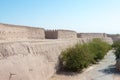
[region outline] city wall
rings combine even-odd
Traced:
[[[16,39],[45,39],[44,29],[42,28],[36,28],[24,26],[13,25],[7,24],[0,24],[0,40]]]
[[[78,42],[82,43],[83,42],[87,42],[91,40],[89,39],[75,39],[71,40],[55,40],[39,41],[30,41],[14,42],[0,43],[0,79],[3,80],[47,80],[56,72],[59,67],[58,65],[59,61],[59,56],[61,53],[61,51],[69,47],[74,45]]]
[[[46,30],[45,33],[45,38],[48,39],[76,39],[77,37],[77,33],[75,31],[67,30]]]
[[[108,36],[104,33],[77,33],[77,37],[80,38],[104,38]]]
[[[114,42],[117,41],[119,41],[120,39],[120,35],[118,34],[108,34],[107,36],[112,38]]]
[[[58,67],[59,57],[62,51],[69,47],[73,46],[77,43],[85,43],[89,42],[94,38],[88,38],[90,37],[84,38],[79,38],[75,37],[77,36],[76,32],[72,31],[63,30],[59,30],[49,31],[49,33],[53,33],[51,34],[53,35],[47,34],[43,31],[45,30],[40,28],[22,27],[22,28],[18,26],[18,27],[10,25],[0,24],[0,30],[1,34],[0,35],[0,39],[4,39],[6,40],[10,38],[11,39],[17,39],[14,41],[2,42],[0,40],[0,79],[3,80],[47,80],[58,70],[59,66]],[[102,37],[101,39],[109,43],[113,42],[112,41],[111,38],[106,37]],[[45,34],[48,36],[49,35],[49,39],[45,39]],[[18,39],[28,39],[25,41],[21,41]],[[27,40],[29,39],[37,39],[35,40]],[[52,35],[56,36],[54,37],[52,37]],[[51,36],[52,38],[50,41]]]
[[[78,38],[80,39],[75,39],[59,40],[53,39],[55,40],[45,40],[41,42],[42,41],[29,41],[9,42],[5,43],[5,42],[0,43],[0,79],[3,80],[49,80],[56,72],[59,68],[58,63],[59,65],[59,57],[62,51],[69,47],[73,46],[77,43],[86,43],[91,41],[93,39],[89,38]],[[105,37],[104,40],[106,41]]]
[[[48,39],[58,39],[58,31],[56,30],[45,30],[45,38]]]
[[[22,39],[69,39],[84,38],[104,38],[108,36],[104,33],[76,33],[75,31],[67,30],[45,30],[42,28],[36,28],[25,26],[14,25],[8,24],[0,24],[0,40],[17,39],[15,40]]]

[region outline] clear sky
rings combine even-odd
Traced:
[[[47,29],[67,29],[74,30],[78,32],[96,32],[115,33],[120,33],[120,0],[0,0],[0,23],[6,23],[11,24],[24,25],[41,27]]]

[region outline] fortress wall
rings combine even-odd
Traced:
[[[75,31],[65,30],[58,30],[58,39],[76,39],[77,37],[77,33]]]
[[[42,41],[25,41],[11,42],[3,43],[5,42],[0,43],[0,79],[3,80],[47,80],[51,77],[52,77],[54,73],[58,70],[59,66],[58,67],[59,58],[61,51],[62,51],[67,48],[74,45],[79,42],[82,44],[82,43],[86,43],[92,40],[92,38],[80,38],[78,39],[68,39],[50,40],[45,40],[41,42]],[[106,40],[106,38],[103,39]]]
[[[23,26],[12,25],[6,24],[0,24],[0,38],[1,40],[14,39],[44,39],[45,38],[44,29],[40,28],[35,28]]]
[[[103,38],[108,36],[104,33],[78,33],[77,36],[79,38]]]
[[[28,33],[27,35],[28,29],[25,27],[18,27],[14,25],[2,24],[0,24],[0,32],[2,32],[1,36],[0,34],[0,39],[5,39],[3,40],[10,39],[19,39],[20,38],[27,39],[27,37]]]
[[[114,42],[117,41],[119,41],[120,39],[120,35],[116,34],[108,34],[107,36],[112,38]]]
[[[65,30],[47,30],[45,31],[46,39],[76,39],[77,37],[77,33],[75,31]]]
[[[111,37],[104,37],[106,38],[101,38],[102,40],[112,45],[113,43],[113,41]]]
[[[45,38],[48,39],[57,39],[58,37],[58,31],[56,30],[46,30],[45,33]]]
[[[113,39],[110,37],[106,35],[108,34],[102,33],[77,33],[77,37],[80,38],[91,38],[91,39],[95,38],[99,38],[104,41],[110,44],[113,44]]]
[[[81,42],[82,44],[82,41],[87,42],[90,40],[88,39],[75,39],[73,40],[58,40],[39,42],[34,42],[29,41],[25,42],[14,42],[0,43],[0,79],[2,80],[47,80],[55,73],[58,68],[59,54],[60,56],[61,51],[69,47],[74,45],[78,42]],[[9,79],[10,77],[11,76],[12,76],[11,79]]]
[[[29,28],[28,31],[28,39],[45,39],[45,33],[43,29],[37,28]]]
[[[19,41],[15,41],[11,42],[8,40],[8,42],[0,42],[0,79],[3,80],[47,80],[56,72],[59,67],[58,65],[60,53],[65,49],[69,47],[74,45],[79,42],[82,44],[82,43],[86,43],[92,40],[93,38],[87,36],[83,38],[77,38],[77,36],[76,32],[67,30],[52,30],[54,31],[48,30],[44,32],[44,29],[39,28],[35,28],[19,26],[12,25],[0,24],[0,39],[15,39]],[[109,41],[112,40],[107,37],[103,37],[102,35],[103,40],[107,42],[111,42]],[[46,38],[44,37],[51,39],[57,39],[55,40],[46,40],[43,38]],[[45,40],[41,40],[30,40],[32,39],[43,39]],[[26,41],[18,40],[20,39],[27,39]],[[101,35],[98,36],[101,37]]]

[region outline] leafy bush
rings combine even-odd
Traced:
[[[63,61],[63,65],[66,71],[67,70],[70,71],[68,70],[73,71],[80,71],[85,67],[86,67],[90,64],[91,56],[89,53],[88,44],[82,44],[84,45],[78,44],[74,45],[76,46],[66,49],[68,50],[63,51],[61,55],[63,56],[61,56]]]
[[[120,58],[120,41],[117,41],[113,43],[112,47],[114,48],[115,52],[114,52],[117,60],[118,59]]]
[[[120,47],[120,41],[115,41],[112,46],[115,50],[117,48]]]
[[[76,72],[77,71],[81,71],[82,69],[87,67],[91,64],[96,62],[96,61],[101,59],[104,58],[105,55],[110,48],[110,44],[109,46],[106,42],[101,41],[103,40],[97,39],[95,39],[89,43],[82,44],[82,45],[78,43],[79,44],[77,44],[73,47],[67,48],[66,50],[62,51],[60,59],[61,59],[62,63],[62,67],[64,70]]]
[[[100,39],[96,39],[98,38],[94,39],[93,40],[93,41],[89,43],[87,44],[89,44],[89,48],[91,53],[89,54],[92,54],[94,56],[94,60],[97,61],[103,59],[107,52],[107,51],[111,49],[111,46],[107,43],[103,41]]]

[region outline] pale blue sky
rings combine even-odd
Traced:
[[[35,26],[39,26],[42,27],[46,29],[67,29],[74,30],[78,32],[96,32],[115,33],[120,33],[120,0],[0,0],[0,23],[5,23],[21,25]]]

